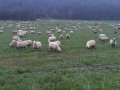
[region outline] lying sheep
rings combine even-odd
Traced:
[[[88,42],[87,40],[86,46],[88,49],[91,48],[95,47],[96,41],[94,40],[89,40]]]
[[[113,47],[117,45],[117,40],[118,39],[114,38],[110,40],[110,45]]]
[[[40,49],[42,47],[42,43],[38,41],[33,41],[33,49]]]
[[[49,42],[49,49],[50,51],[54,51],[61,52],[61,48],[59,47],[58,43],[54,42]]]

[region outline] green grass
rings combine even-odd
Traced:
[[[11,48],[9,47],[9,43],[10,43],[14,34],[12,34],[12,30],[16,30],[15,23],[21,21],[13,21],[13,27],[9,28],[10,27],[5,27],[4,33],[0,35],[0,90],[120,90],[120,38],[119,40],[120,31],[117,31],[117,34],[114,34],[113,29],[107,25],[106,24],[111,23],[116,24],[120,23],[119,21],[87,21],[91,24],[86,23],[86,21],[81,21],[61,20],[57,20],[53,22],[49,20],[42,20],[40,21],[31,21],[31,24],[36,23],[40,26],[34,26],[36,27],[36,31],[40,31],[43,33],[40,35],[31,35],[31,34],[24,37],[23,40],[24,40],[28,39],[41,41],[43,45],[42,49],[40,50],[34,51],[31,46],[25,50],[26,49],[21,49]],[[61,53],[49,52],[47,41],[48,37],[45,32],[48,30],[48,27],[55,29],[57,27],[55,26],[62,27],[67,27],[66,24],[69,24],[70,28],[74,30],[74,34],[68,39],[64,38],[63,40],[59,39],[59,34],[56,34],[56,30],[54,33],[57,38],[61,41],[62,45],[61,44],[62,51]],[[109,45],[109,41],[107,42],[101,42],[98,38],[98,34],[92,34],[94,33],[85,26],[90,25],[95,25],[91,23],[93,22],[104,22],[105,24],[102,24],[98,27],[104,30],[103,31],[98,33],[105,33],[109,38],[109,40],[114,37],[116,37],[118,41],[118,45],[117,46],[113,48]],[[91,39],[95,39],[97,43],[96,44],[96,48],[94,49],[86,49],[85,45],[88,40],[90,40]],[[85,29],[79,29],[76,31],[71,27],[74,26],[73,23],[75,23],[75,26],[79,23],[80,23],[80,27]],[[6,23],[6,21],[0,21],[0,25],[1,27],[3,23]],[[46,25],[41,26],[43,25],[42,24],[46,23]],[[70,30],[66,30],[67,33]]]

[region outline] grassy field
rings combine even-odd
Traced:
[[[113,31],[114,29],[108,26],[108,23],[116,24],[120,23],[119,21],[83,21],[57,20],[53,22],[49,20],[43,20],[39,21],[31,21],[31,23],[35,23],[39,24],[36,27],[36,31],[40,31],[42,32],[41,36],[36,34],[32,35],[31,34],[24,37],[23,40],[24,40],[28,39],[41,41],[43,45],[42,49],[40,50],[35,51],[30,47],[26,49],[21,49],[11,48],[10,49],[9,44],[12,40],[13,35],[12,30],[16,30],[15,23],[19,22],[21,21],[13,21],[13,27],[5,27],[4,33],[0,33],[0,90],[120,90],[120,40],[119,35],[120,37],[120,31],[117,31],[117,35],[116,33],[115,35]],[[55,31],[54,33],[56,37],[60,40],[62,44],[61,45],[62,51],[61,53],[49,52],[48,46],[47,43],[48,36],[45,34],[46,30],[49,30],[48,27],[55,29],[55,28],[59,23],[58,27],[66,27],[67,23],[74,32],[69,39],[64,38],[63,40],[59,39],[59,35]],[[105,33],[109,38],[110,41],[110,39],[116,37],[118,41],[118,45],[116,47],[112,48],[109,44],[109,42],[101,42],[98,37],[99,37],[98,34],[94,34],[89,28],[86,27],[89,25],[94,25],[94,24],[90,22],[105,22],[101,24],[100,23],[99,29],[100,28],[104,31],[98,33]],[[91,39],[95,39],[96,41],[96,48],[94,49],[86,49],[86,42]],[[76,31],[72,28],[73,24],[74,23],[75,23],[75,27],[78,22],[81,28]],[[6,23],[6,21],[0,21],[0,25],[1,27],[3,23]],[[42,26],[43,23],[46,23],[46,27],[45,25]],[[70,30],[66,30],[67,33]],[[88,22],[90,23],[85,23]]]

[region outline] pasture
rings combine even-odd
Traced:
[[[39,50],[33,50],[32,46],[27,48],[28,49],[20,49],[12,48],[8,45],[12,40],[12,38],[15,34],[12,33],[12,30],[17,30],[16,26],[16,23],[23,22],[27,22],[25,21],[11,21],[11,23],[6,21],[0,21],[0,28],[5,23],[3,33],[0,33],[0,90],[120,90],[120,36],[120,31],[115,29],[110,26],[110,24],[116,25],[120,23],[119,21],[88,21],[56,20],[39,20],[35,21],[29,21],[32,25],[32,26],[36,27],[35,32],[41,31],[41,35],[35,34],[29,34],[22,38],[22,40],[26,40],[28,39],[32,40],[41,41],[42,45],[43,45],[41,49]],[[56,31],[52,33],[58,38],[56,39],[61,41],[61,49],[62,49],[61,53],[54,52],[50,52],[48,46],[48,37],[46,33],[50,28],[56,30],[56,26],[63,29],[61,30],[65,30],[65,34],[67,33],[69,33],[70,29],[74,31],[74,33],[70,35],[70,39],[66,39],[65,35],[63,39],[60,39],[60,34],[56,33]],[[92,49],[87,49],[86,46],[86,42],[91,39],[97,40],[96,41],[96,47]],[[98,33],[94,34],[91,29],[88,28],[88,26],[95,26],[93,25],[97,24],[99,28],[103,30],[104,31],[98,31]],[[106,34],[109,38],[107,42],[103,42],[99,40],[99,34],[102,33]],[[110,38],[117,38],[118,43],[116,47],[111,47],[109,43]],[[9,24],[13,25],[9,28],[8,26]],[[114,30],[118,31],[116,32],[118,33],[114,34]],[[76,30],[74,29],[77,28]]]

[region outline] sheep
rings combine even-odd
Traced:
[[[99,34],[99,39],[101,37],[105,37],[107,35],[103,34]]]
[[[113,47],[117,45],[117,40],[118,39],[114,38],[110,40],[110,45]]]
[[[70,34],[66,34],[66,37],[67,39],[70,38]]]
[[[16,41],[20,40],[20,37],[16,36],[13,36],[13,40],[17,40]]]
[[[25,48],[26,50],[27,46],[27,42],[25,41],[18,42],[18,41],[13,40],[11,44],[11,46],[13,46],[17,48],[17,49],[21,48]]]
[[[17,34],[17,30],[12,30],[13,35],[14,34]]]
[[[99,40],[104,41],[108,41],[108,37],[107,36],[103,36],[99,38],[101,39]]]
[[[37,32],[39,36],[40,34],[41,36],[41,32]]]
[[[87,40],[86,46],[88,49],[91,48],[95,47],[96,41],[94,40],[89,40],[88,42]]]
[[[37,33],[33,30],[29,31],[30,34],[34,34]]]
[[[1,30],[0,29],[0,33],[3,33],[5,31]]]
[[[62,40],[64,38],[63,34],[61,34],[60,37]]]
[[[73,31],[71,29],[70,34],[73,34]]]
[[[32,40],[24,40],[27,42],[27,46],[31,46],[32,44]]]
[[[33,49],[40,49],[42,47],[42,43],[38,41],[33,41]]]
[[[61,52],[61,48],[59,47],[58,43],[54,42],[49,42],[49,49],[50,51],[54,51]]]
[[[53,36],[48,38],[48,42],[55,41],[57,39],[55,38],[57,37]]]
[[[61,42],[57,40],[58,41],[55,41],[60,47],[61,43]]]
[[[93,29],[93,33],[97,33],[97,30],[95,29]]]

